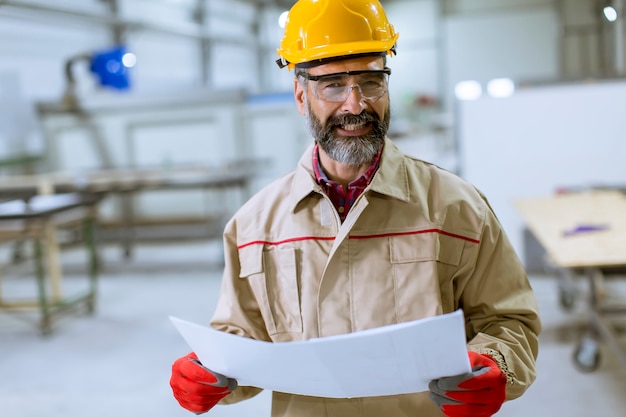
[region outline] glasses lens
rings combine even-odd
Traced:
[[[376,72],[372,71],[356,75],[341,74],[325,76],[321,76],[317,81],[313,81],[312,85],[318,98],[328,101],[335,102],[342,102],[346,100],[353,88],[358,88],[362,97],[365,99],[374,101],[381,97],[386,91],[388,78],[388,75],[383,72]]]
[[[342,96],[349,87],[348,82],[348,76],[342,75],[333,76],[323,77],[313,83],[314,88],[319,98],[330,101],[337,101]]]

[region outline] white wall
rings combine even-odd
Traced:
[[[458,82],[468,80],[478,81],[484,88],[490,79],[506,77],[516,82],[555,80],[559,77],[559,57],[558,20],[555,10],[551,8],[504,11],[485,14],[456,15],[448,18],[445,23],[446,47],[445,51],[446,73],[446,88],[445,95],[448,109],[453,109],[454,87]]]

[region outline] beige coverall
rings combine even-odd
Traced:
[[[303,155],[296,169],[257,193],[229,221],[224,232],[225,268],[220,296],[211,326],[220,330],[264,341],[285,342],[342,334],[429,317],[464,309],[468,349],[493,355],[508,378],[507,399],[519,397],[534,380],[540,322],[536,301],[523,268],[486,199],[471,185],[457,176],[432,164],[405,155],[387,138],[379,169],[369,186],[357,200],[342,225],[331,202],[316,182],[312,168],[312,145]],[[371,398],[333,399],[303,396],[273,392],[272,417],[323,417],[433,417],[442,415],[428,397],[428,392]],[[254,387],[239,387],[221,403],[233,403],[250,397],[261,391]]]

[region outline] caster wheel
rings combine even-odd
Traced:
[[[600,363],[600,349],[597,341],[590,337],[585,337],[580,341],[573,354],[573,361],[579,370],[587,373],[595,371],[598,367]]]
[[[95,311],[95,301],[93,296],[91,296],[86,300],[85,305],[86,314],[89,315],[93,315]]]
[[[568,311],[572,310],[574,306],[576,297],[574,291],[563,289],[559,292],[559,302],[562,308]]]

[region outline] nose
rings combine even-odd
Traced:
[[[367,107],[367,103],[363,97],[361,89],[358,84],[355,84],[350,87],[349,92],[347,97],[343,103],[341,109],[344,113],[359,114]]]

